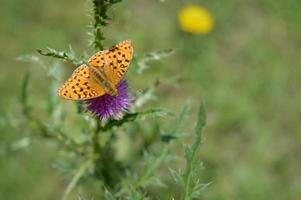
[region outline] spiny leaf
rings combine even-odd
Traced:
[[[187,162],[190,162],[191,150],[189,145],[188,144],[184,144],[184,156]]]
[[[154,100],[156,99],[155,92],[156,87],[159,85],[159,81],[158,80],[154,82],[148,87],[141,92],[136,94],[136,98],[134,103],[133,104],[132,109],[136,109],[141,107],[146,103],[149,101]]]
[[[28,147],[31,143],[31,141],[32,143],[31,138],[27,137],[23,137],[25,138],[22,138],[18,140],[13,142],[10,146],[10,151],[17,151],[24,148]]]
[[[165,159],[168,157],[171,145],[171,143],[167,143],[164,147],[160,152],[156,154],[148,155],[149,152],[145,152],[146,157],[144,155],[146,166],[144,173],[134,185],[136,187],[143,187],[147,186],[150,182],[150,180],[154,178],[154,173]],[[188,110],[188,104],[185,104],[183,107],[179,116],[172,124],[176,123],[180,123],[176,126],[176,129],[172,128],[171,129],[168,133],[168,134],[173,135],[181,127],[181,123],[182,123]]]
[[[188,102],[186,102],[182,108],[180,113],[178,117],[175,121],[176,122],[172,123],[170,130],[170,134],[173,135],[180,129],[187,116],[189,111],[190,103]]]
[[[22,56],[18,56],[17,59],[18,61],[27,62],[35,62],[39,61],[39,58],[37,56],[33,55],[20,55]]]
[[[196,178],[193,175],[197,173],[198,165],[199,163],[197,159],[198,152],[201,146],[201,132],[206,120],[206,116],[204,104],[202,103],[200,106],[198,113],[198,117],[197,122],[195,127],[195,131],[196,137],[192,147],[187,146],[186,144],[185,149],[186,167],[182,176],[183,182],[183,192],[182,199],[187,200],[193,199],[192,198],[193,188],[195,183],[194,179]]]
[[[79,59],[77,59],[79,58],[72,53],[74,52],[69,52],[59,51],[51,48],[47,48],[48,50],[49,51],[40,50],[42,49],[37,49],[37,52],[41,55],[56,58],[65,60],[70,62],[77,66],[86,63],[83,60]]]
[[[123,125],[123,124],[128,122],[133,121],[135,120],[138,114],[139,113],[126,113],[122,119],[121,120],[111,119],[102,127],[101,128],[102,131],[106,131],[112,128],[113,127],[117,127]]]
[[[29,137],[24,137],[22,138],[17,140],[10,143],[0,143],[0,156],[3,155],[14,152],[22,150],[30,146],[32,142],[32,139]]]
[[[169,143],[171,140],[177,139],[180,137],[176,135],[178,131],[181,127],[182,126],[184,121],[188,114],[189,108],[189,102],[186,102],[182,108],[180,113],[176,120],[171,125],[171,127],[168,133],[161,134],[161,141]]]
[[[201,194],[204,190],[206,188],[211,184],[209,183],[206,184],[197,182],[196,183],[193,188],[192,190],[192,194],[191,195],[192,199],[199,199],[201,195]]]
[[[137,118],[140,119],[145,119],[147,117],[158,117],[173,116],[174,114],[166,109],[160,108],[155,108],[157,109],[152,109],[145,111],[138,112]]]
[[[183,183],[182,175],[182,171],[180,170],[175,170],[170,168],[169,170],[175,182],[176,183],[180,185]]]
[[[30,78],[30,74],[31,73],[27,72],[24,77],[22,82],[21,89],[20,102],[22,106],[22,109],[23,113],[25,116],[29,116],[31,112],[31,106],[29,105],[28,96],[28,92],[29,94],[28,90]]]
[[[62,200],[67,200],[67,196],[68,197],[70,193],[77,184],[80,178],[85,174],[86,170],[90,167],[91,163],[91,161],[89,160],[82,163],[82,164],[78,170],[75,174],[71,181],[68,185],[63,195],[63,196]]]
[[[166,50],[162,50],[151,52],[145,55],[143,59],[141,59],[138,63],[138,70],[137,70],[140,75],[145,69],[149,68],[149,62],[155,60],[159,60],[165,57],[167,57],[174,53],[174,50],[170,49],[164,49]]]
[[[122,119],[118,120],[114,119],[110,119],[105,125],[100,128],[101,131],[106,131],[111,129],[111,128],[120,126],[124,124],[125,123],[133,121],[137,119],[138,118],[143,118],[147,116],[160,116],[171,115],[171,113],[163,109],[153,109],[149,110],[140,112],[132,113],[126,113]]]
[[[170,134],[161,134],[160,137],[161,141],[167,143],[168,143],[173,140],[180,138],[175,136],[174,136]]]
[[[201,131],[204,126],[206,122],[206,116],[205,107],[203,103],[202,103],[199,109],[197,123],[195,127],[195,134],[200,135],[201,133]]]
[[[116,199],[113,194],[114,193],[111,193],[106,187],[105,189],[105,195],[104,193],[105,200],[116,200]]]

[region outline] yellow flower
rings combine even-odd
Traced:
[[[178,15],[178,19],[182,30],[186,32],[198,34],[204,34],[208,33],[212,30],[214,23],[214,21],[210,13],[206,8],[196,5],[187,5],[181,9]]]

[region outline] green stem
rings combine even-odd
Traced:
[[[107,13],[109,8],[114,4],[122,0],[91,0],[93,5],[92,4],[93,10],[93,20],[92,24],[93,30],[92,28],[93,34],[93,43],[94,51],[100,51],[104,49],[103,42],[104,38],[103,28],[108,24],[110,19]],[[107,171],[105,162],[111,162],[106,160],[107,156],[104,151],[106,147],[101,145],[99,142],[100,133],[110,130],[106,129],[102,126],[100,119],[96,118],[97,127],[95,129],[91,134],[90,138],[92,147],[92,153],[94,165],[95,174],[96,174],[98,178],[104,179],[104,182],[107,182],[106,177]],[[109,145],[110,141],[105,145]]]
[[[92,0],[93,6],[93,33],[94,37],[93,42],[94,49],[97,51],[103,50],[103,46],[102,42],[105,38],[101,28],[107,25],[108,25],[110,18],[107,14],[108,10],[112,5],[121,1],[122,0]]]
[[[101,16],[106,15],[105,1],[107,0],[92,0],[93,6],[93,37],[94,35],[93,42],[94,50],[97,51],[103,50],[103,46],[102,42],[105,38],[104,39],[104,35],[101,30],[102,30],[102,26],[103,26],[107,25],[103,23],[104,19],[104,18]],[[91,135],[92,153],[94,165],[94,170],[100,170],[98,169],[102,167],[97,165],[102,162],[98,162],[102,159],[101,158],[102,149],[100,144],[99,143],[99,133],[101,130],[101,123],[99,119],[95,119],[97,124],[97,126]]]
[[[95,161],[96,162],[100,159],[101,151],[101,145],[99,143],[99,133],[101,129],[101,124],[99,120],[97,119],[96,118],[97,122],[96,121],[97,125],[96,129],[92,133],[91,138],[91,142],[93,145],[93,158]]]
[[[93,24],[94,38],[93,42],[94,48],[96,51],[102,50],[103,49],[103,45],[102,42],[105,38],[104,39],[104,35],[101,31],[101,27],[107,24],[104,23],[104,17],[103,19],[102,15],[105,15],[106,11],[105,0],[93,0],[93,13],[94,19]]]

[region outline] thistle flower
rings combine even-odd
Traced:
[[[121,80],[117,86],[118,94],[117,96],[112,96],[108,94],[92,99],[87,100],[87,109],[100,118],[105,120],[106,119],[110,118],[119,119],[122,117],[122,113],[126,111],[128,107],[130,102],[130,98],[128,89],[128,85],[126,81],[127,80]]]
[[[187,5],[181,9],[178,15],[178,18],[181,29],[186,32],[197,34],[204,34],[208,33],[212,30],[214,23],[214,21],[210,13],[206,8],[196,5]]]

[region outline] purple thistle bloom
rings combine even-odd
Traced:
[[[128,85],[126,81],[127,80],[121,80],[117,86],[118,95],[116,96],[112,96],[108,94],[95,98],[87,100],[87,108],[94,114],[102,119],[106,119],[111,118],[118,119],[122,117],[122,113],[126,111],[129,105],[130,101],[130,99],[128,89]]]

